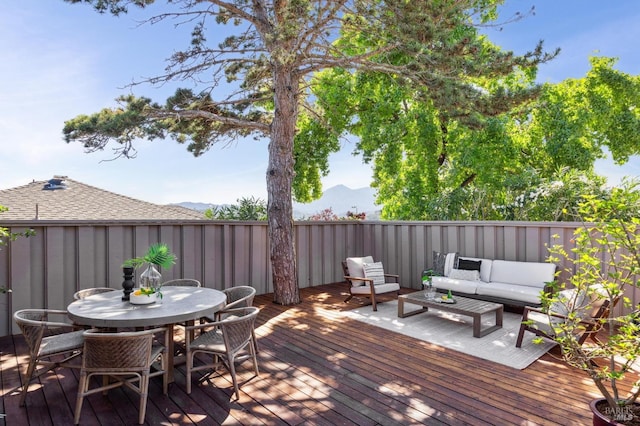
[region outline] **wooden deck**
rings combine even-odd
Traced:
[[[216,378],[213,382],[193,386],[192,395],[186,395],[184,367],[179,367],[167,396],[162,395],[160,378],[152,379],[146,418],[148,425],[258,425],[413,425],[584,425],[592,422],[587,403],[597,395],[596,389],[584,374],[569,367],[548,353],[524,370],[517,370],[440,347],[341,317],[341,311],[357,306],[357,301],[344,304],[343,284],[333,284],[301,290],[303,303],[288,308],[274,304],[271,295],[257,297],[254,304],[262,308],[257,325],[261,374],[252,378],[250,363],[240,366],[241,394],[239,401],[231,401],[232,386],[227,376]],[[18,367],[25,371],[26,350],[21,335],[0,339],[0,364],[2,404],[0,408],[0,425],[72,425],[78,371],[61,369],[42,377],[42,386],[32,382],[27,399],[27,408],[18,407],[18,396],[10,391],[19,385]],[[82,425],[129,425],[137,422],[137,397],[127,390],[114,389],[105,397],[96,394],[86,399],[82,414]]]

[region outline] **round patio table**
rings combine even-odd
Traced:
[[[176,287],[162,287],[163,298],[153,303],[144,305],[132,304],[128,301],[121,300],[123,292],[119,290],[97,294],[72,302],[67,308],[69,318],[76,324],[104,328],[113,328],[117,329],[133,327],[137,328],[159,326],[167,327],[167,332],[173,338],[173,326],[178,323],[191,322],[205,316],[213,317],[215,313],[224,307],[226,303],[226,294],[218,290],[201,287]],[[174,340],[170,337],[167,352],[169,368],[169,381],[173,382],[174,350]]]

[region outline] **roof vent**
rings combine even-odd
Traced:
[[[50,191],[61,189],[67,189],[68,187],[64,180],[67,176],[55,176],[47,182],[43,187],[43,190],[52,190]]]

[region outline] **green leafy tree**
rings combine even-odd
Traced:
[[[419,95],[417,90],[378,73],[360,72],[355,75],[339,70],[330,70],[318,75],[317,94],[325,127],[314,127],[329,134],[352,134],[359,138],[357,152],[374,165],[374,186],[378,191],[377,202],[383,205],[382,217],[388,219],[415,219],[460,220],[468,219],[571,220],[583,194],[597,194],[604,180],[594,175],[594,160],[603,157],[607,148],[618,163],[626,162],[629,156],[640,152],[640,135],[638,78],[612,69],[616,61],[610,58],[591,58],[592,68],[585,77],[542,86],[539,98],[531,97],[531,102],[514,103],[515,108],[469,108],[473,113],[467,116],[459,113],[459,100],[452,106],[443,101],[438,104]],[[510,73],[475,79],[475,84],[491,93],[503,90],[509,92],[535,88],[534,73],[516,69]],[[580,186],[584,192],[555,191],[554,183],[563,182],[565,188]],[[554,208],[550,190],[558,197],[563,193],[562,205],[570,212]],[[565,179],[569,168],[580,176],[574,186]],[[527,198],[527,209],[516,208],[517,197]],[[351,111],[351,119],[344,118]],[[578,185],[585,181],[593,184]]]
[[[547,84],[540,99],[539,107],[535,109],[530,129],[531,145],[545,152],[549,160],[544,163],[553,170],[558,167],[569,167],[581,170],[591,170],[595,160],[604,157],[604,148],[608,149],[616,163],[623,164],[629,160],[629,156],[640,153],[640,76],[633,76],[613,69],[617,59],[602,57],[590,57],[592,68],[582,79],[568,79],[555,85]]]
[[[118,107],[105,109],[95,114],[79,116],[66,122],[63,131],[67,141],[80,141],[88,151],[104,149],[108,143],[115,142],[117,155],[134,155],[134,141],[139,138],[153,139],[171,137],[183,144],[196,156],[203,154],[215,143],[224,143],[247,136],[269,138],[267,178],[267,201],[270,254],[276,303],[291,304],[299,302],[295,257],[292,194],[302,200],[308,194],[319,196],[319,177],[326,172],[328,153],[340,147],[331,134],[316,140],[308,138],[294,142],[300,114],[315,118],[312,74],[324,69],[365,70],[390,76],[399,86],[421,87],[419,95],[439,106],[444,103],[452,106],[450,116],[468,116],[472,122],[476,106],[488,109],[530,97],[530,91],[495,91],[489,94],[468,77],[507,73],[515,67],[531,69],[547,58],[539,45],[530,55],[518,56],[500,50],[478,40],[475,25],[494,18],[499,0],[425,0],[403,1],[359,0],[353,2],[338,0],[270,0],[249,2],[245,0],[168,0],[160,13],[148,17],[147,23],[157,24],[170,19],[192,27],[191,45],[173,53],[164,74],[137,83],[159,84],[187,79],[198,83],[197,89],[179,89],[162,104],[134,95],[120,96]],[[157,3],[151,0],[64,0],[70,3],[88,4],[101,13],[124,14],[132,7],[146,9]],[[220,44],[208,43],[211,34],[229,34]]]
[[[533,100],[540,92],[540,87],[534,84],[535,68],[532,64],[495,69],[485,61],[481,60],[464,69],[464,75],[459,75],[456,85],[447,81],[441,82],[437,92],[430,87],[411,85],[383,73],[362,70],[354,74],[338,69],[317,73],[314,93],[318,99],[315,120],[303,120],[300,124],[303,129],[296,140],[326,138],[330,135],[336,140],[343,135],[358,136],[357,152],[362,152],[365,162],[373,162],[374,178],[372,185],[378,189],[378,203],[383,205],[382,217],[389,219],[434,219],[434,211],[426,204],[444,194],[464,194],[471,185],[501,187],[505,175],[520,173],[524,165],[519,160],[520,141],[511,139],[509,132],[512,120],[525,120]],[[460,43],[475,52],[482,52],[483,57],[494,59],[491,63],[497,67],[502,56],[511,53],[502,52],[474,30],[462,35]],[[451,206],[459,205],[454,199]]]
[[[581,205],[590,197],[602,198],[606,196],[608,192],[604,185],[605,179],[590,172],[584,172],[566,167],[558,171],[548,178],[542,178],[538,175],[531,176],[531,180],[521,182],[520,188],[507,188],[505,195],[506,203],[501,205],[492,205],[496,219],[505,220],[536,221],[578,221],[582,220],[579,210]]]
[[[237,199],[238,204],[232,205],[214,206],[213,208],[205,210],[205,216],[210,219],[225,220],[258,221],[267,221],[267,204],[263,199],[251,197],[247,198],[246,197]]]

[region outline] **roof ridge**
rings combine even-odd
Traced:
[[[6,206],[10,210],[0,214],[3,220],[151,220],[156,219],[160,220],[171,219],[191,220],[206,219],[203,213],[196,210],[179,206],[159,204],[139,199],[62,176],[54,177],[63,180],[68,186],[64,189],[45,190],[44,186],[51,180],[34,180],[27,184],[12,188],[0,190],[0,205]]]

